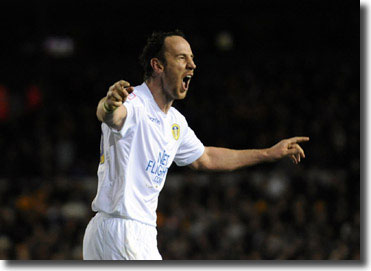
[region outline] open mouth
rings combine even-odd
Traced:
[[[182,84],[184,89],[184,90],[188,90],[190,82],[192,77],[191,75],[188,75],[184,77],[183,80]]]

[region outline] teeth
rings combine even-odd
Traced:
[[[183,80],[185,82],[191,79],[193,77],[190,75],[188,75],[184,77]]]

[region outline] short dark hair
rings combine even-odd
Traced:
[[[147,40],[147,42],[139,58],[140,63],[144,70],[144,80],[146,80],[152,76],[153,70],[150,64],[150,60],[153,58],[157,58],[165,64],[166,64],[164,53],[164,42],[166,37],[173,36],[180,36],[186,38],[184,34],[181,30],[177,29],[176,30],[167,32],[163,32],[157,31],[152,33],[152,34]]]

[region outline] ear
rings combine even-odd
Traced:
[[[164,66],[158,58],[152,58],[150,61],[151,66],[154,72],[158,74],[159,73],[163,72],[164,70]]]

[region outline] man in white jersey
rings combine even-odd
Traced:
[[[163,33],[154,33],[148,40],[141,57],[141,61],[145,72],[144,81],[141,85],[134,87],[122,79],[111,86],[106,96],[100,100],[97,109],[97,117],[102,122],[101,157],[98,172],[98,187],[96,196],[92,204],[92,209],[97,213],[88,224],[83,241],[83,258],[87,260],[158,260],[162,259],[157,247],[156,212],[159,194],[164,185],[168,169],[173,161],[179,166],[188,166],[196,170],[231,170],[260,163],[290,157],[295,164],[305,157],[304,152],[298,143],[309,140],[309,137],[298,137],[282,140],[271,148],[250,150],[236,150],[214,147],[205,147],[197,137],[182,114],[172,107],[173,100],[184,99],[189,88],[190,82],[196,68],[191,47],[180,31]]]

